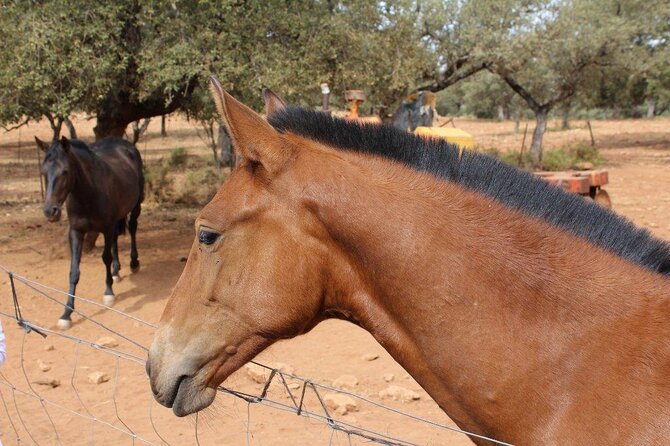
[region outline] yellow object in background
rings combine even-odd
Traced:
[[[474,149],[475,145],[474,137],[470,134],[462,130],[456,128],[436,127],[417,127],[414,133],[420,136],[438,138],[443,139],[450,143],[457,145],[462,148],[470,149]]]

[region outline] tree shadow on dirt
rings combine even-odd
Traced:
[[[600,138],[596,137],[596,144],[604,151],[611,149],[635,149],[639,150],[648,149],[663,151],[668,149],[669,138],[667,132],[649,132],[643,135],[630,134],[621,136],[620,135],[612,136],[608,136]]]

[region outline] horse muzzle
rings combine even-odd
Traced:
[[[45,216],[49,222],[56,222],[60,220],[62,212],[62,210],[61,206],[46,206],[43,208],[43,212]]]
[[[152,393],[157,402],[166,407],[171,408],[176,416],[182,417],[199,411],[209,406],[215,398],[216,390],[206,386],[204,370],[198,368],[195,360],[178,355],[172,357],[153,345],[146,363],[146,371],[149,376]]]

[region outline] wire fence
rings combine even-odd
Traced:
[[[5,327],[14,322],[22,328],[20,346],[12,345],[13,349],[20,349],[18,364],[8,364],[0,374],[0,413],[6,415],[6,422],[0,422],[3,442],[21,444],[201,444],[202,440],[214,439],[215,444],[226,443],[211,432],[223,417],[244,427],[234,432],[249,445],[256,444],[251,406],[263,407],[272,411],[271,417],[283,413],[296,415],[327,431],[327,436],[300,430],[301,434],[326,444],[377,444],[403,446],[422,444],[426,429],[434,429],[433,444],[445,444],[444,438],[456,433],[502,445],[507,443],[458,429],[452,426],[410,414],[365,396],[302,377],[284,369],[252,361],[255,368],[255,386],[219,387],[219,396],[231,397],[230,405],[238,410],[212,418],[204,412],[189,417],[185,420],[165,416],[165,410],[153,401],[144,369],[147,349],[145,340],[158,327],[136,316],[79,296],[76,300],[133,323],[134,332],[130,334],[76,308],[75,313],[87,324],[99,331],[121,339],[126,342],[107,343],[48,328],[26,314],[22,288],[35,296],[62,307],[63,303],[55,295],[68,296],[66,292],[13,273],[1,265],[9,280],[9,295],[12,306],[8,311],[0,311]],[[52,364],[33,358],[40,349],[53,352],[57,340],[59,361]],[[399,438],[392,427],[404,426],[403,432],[417,432],[419,438]],[[366,411],[355,412],[357,416],[344,415],[345,409],[358,410],[364,407]],[[53,378],[47,373],[52,369],[67,381]],[[276,440],[287,434],[285,429],[275,433]],[[110,371],[89,373],[93,368]],[[92,386],[106,381],[112,385]],[[136,388],[147,389],[138,395]]]

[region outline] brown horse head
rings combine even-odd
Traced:
[[[230,96],[213,79],[212,90],[219,112],[227,126],[236,150],[244,158],[212,200],[201,212],[195,222],[195,239],[184,270],[169,299],[161,319],[161,326],[152,345],[147,366],[156,399],[180,416],[195,412],[209,405],[214,400],[215,390],[224,379],[277,339],[291,337],[308,330],[318,322],[329,265],[327,251],[322,241],[323,230],[315,219],[310,217],[307,204],[301,201],[296,189],[292,166],[297,155],[296,147],[259,115]],[[264,94],[268,113],[283,107],[283,101],[267,90]]]
[[[46,192],[43,210],[45,216],[50,222],[54,222],[60,219],[62,212],[62,206],[68,196],[74,185],[75,172],[74,165],[75,161],[71,152],[71,146],[70,142],[66,137],[62,137],[61,140],[55,140],[50,144],[46,143],[35,137],[36,145],[45,153],[41,166],[41,174],[45,177],[46,187]]]
[[[196,220],[196,237],[185,268],[168,301],[146,363],[155,399],[181,416],[203,409],[213,401],[220,382],[276,340],[302,334],[327,317],[340,317],[361,325],[403,366],[460,427],[516,444],[668,443],[669,431],[670,318],[669,245],[603,208],[482,155],[459,151],[446,143],[422,139],[390,127],[362,125],[287,106],[271,92],[264,93],[269,122],[228,95],[213,81],[213,95],[237,151],[244,159]]]

